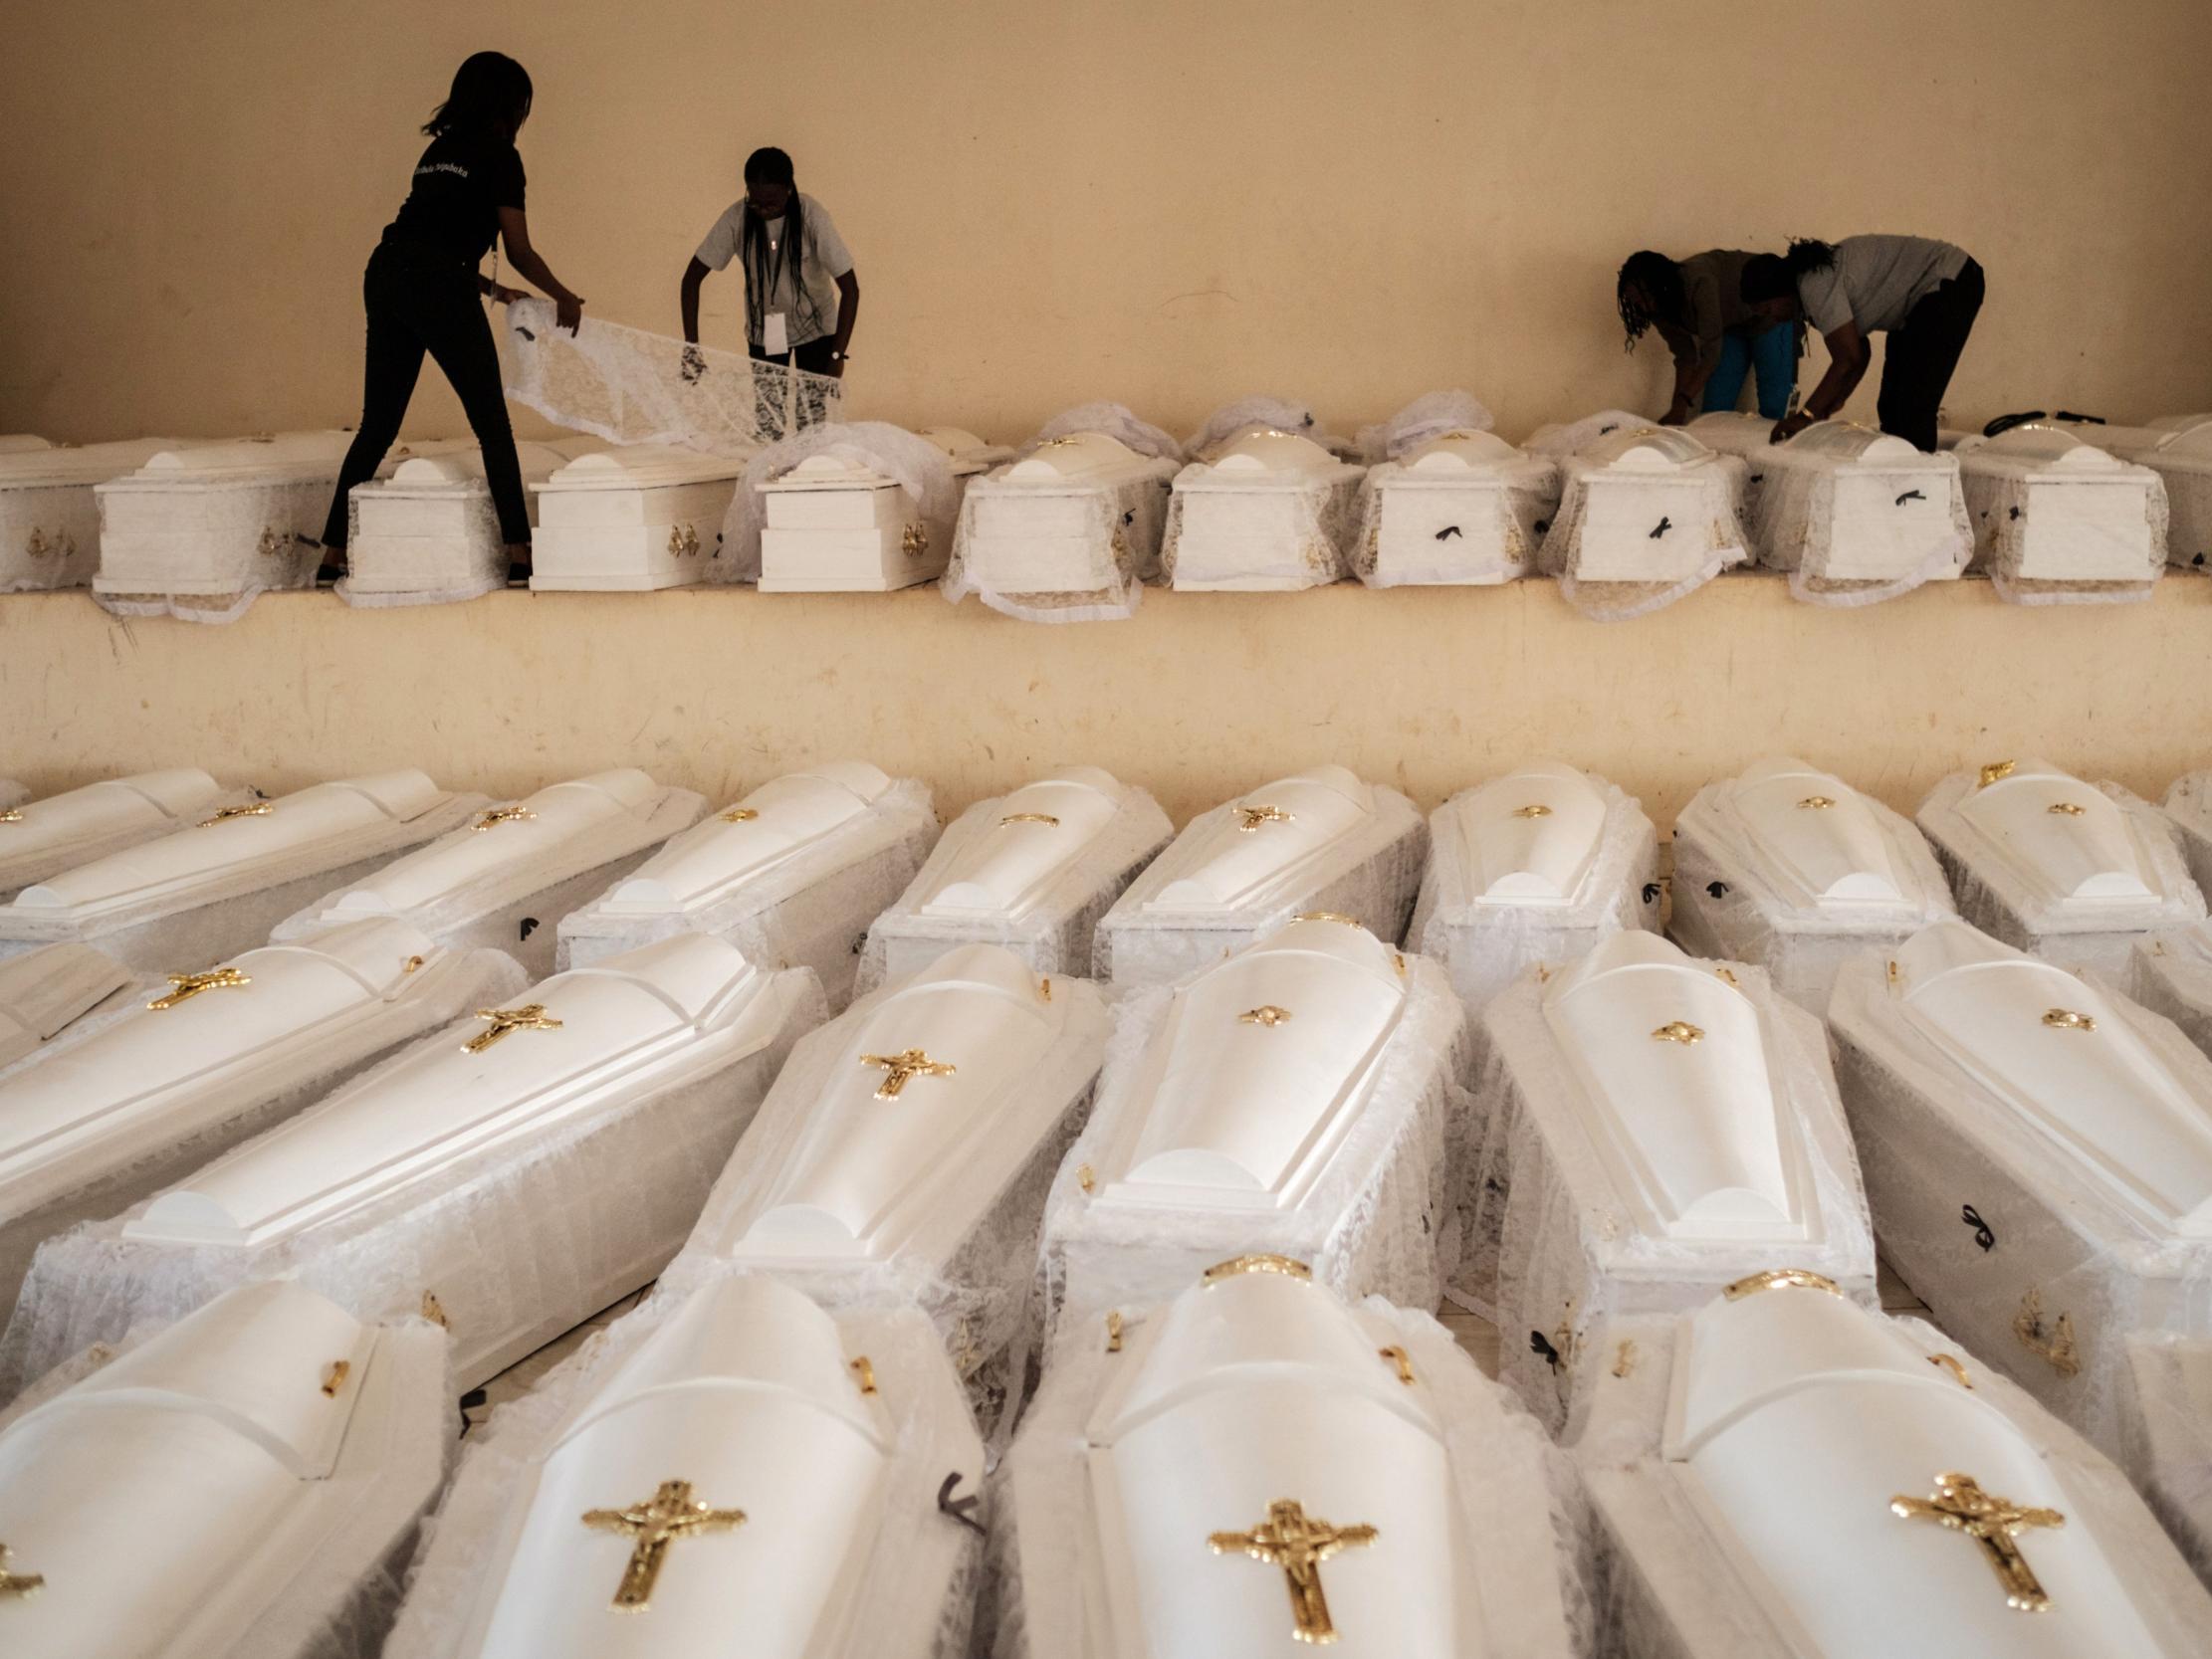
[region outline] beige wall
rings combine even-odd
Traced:
[[[1903,229],[1959,240],[1989,268],[1990,302],[1951,401],[1963,417],[2051,402],[2134,418],[2212,404],[2212,154],[2202,130],[2212,11],[2202,0],[1453,0],[1358,5],[1302,0],[957,0],[948,5],[822,4],[822,0],[239,1],[183,5],[85,0],[13,8],[0,65],[0,426],[81,440],[153,431],[216,434],[350,421],[357,410],[359,265],[404,189],[425,115],[465,51],[497,44],[537,76],[539,111],[524,136],[536,236],[594,315],[673,332],[677,276],[756,143],[781,142],[855,248],[866,294],[852,392],[862,411],[904,421],[955,420],[1011,440],[1066,403],[1110,395],[1182,430],[1228,397],[1279,388],[1346,429],[1438,385],[1464,384],[1494,405],[1506,433],[1613,401],[1656,403],[1664,374],[1656,340],[1626,359],[1611,314],[1611,272],[1634,247],[1777,246],[1785,234]],[[410,431],[458,431],[457,407],[432,373]],[[734,341],[738,299],[730,277],[710,287],[709,338]]]
[[[352,612],[328,594],[268,595],[232,628],[111,620],[83,594],[19,595],[0,604],[0,769],[45,793],[116,771],[190,763],[276,792],[330,775],[419,764],[445,783],[508,795],[592,768],[632,763],[724,802],[776,772],[812,759],[860,756],[931,781],[947,814],[1060,761],[1094,762],[1153,790],[1177,820],[1271,777],[1331,759],[1409,791],[1425,806],[1521,759],[1558,753],[1616,779],[1667,824],[1694,787],[1765,753],[1794,751],[1904,809],[1955,767],[2030,753],[2158,796],[2181,771],[2212,767],[2212,701],[2205,696],[2205,642],[2212,637],[2212,577],[2174,574],[2146,605],[2034,608],[2004,606],[1981,580],[1927,588],[1869,612],[1828,611],[1793,602],[1779,576],[1733,576],[1635,624],[1592,624],[1568,610],[1549,581],[1492,589],[1328,589],[1297,595],[1149,594],[1134,620],[1066,629],[1019,624],[923,589],[892,595],[763,596],[746,590],[591,596],[503,593],[461,606]]]

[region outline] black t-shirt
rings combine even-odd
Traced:
[[[387,239],[415,244],[474,268],[491,247],[499,229],[498,210],[503,207],[524,208],[526,185],[524,166],[512,140],[496,135],[450,131],[433,138],[417,164],[410,193],[385,233]]]

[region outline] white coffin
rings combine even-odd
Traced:
[[[343,1083],[380,1056],[490,1000],[511,996],[526,982],[516,964],[495,952],[446,950],[402,922],[368,920],[333,930],[310,941],[252,949],[230,960],[206,989],[155,981],[129,1001],[113,1004],[35,1060],[0,1074],[0,1306],[11,1306],[37,1245],[80,1220],[108,1215],[133,1204]],[[44,962],[56,952],[96,953],[66,944],[18,960],[10,969]]]
[[[1994,438],[1968,437],[1955,450],[1975,537],[1974,567],[1988,572],[2009,593],[2056,598],[2116,588],[2144,590],[2166,566],[2167,504],[2164,485],[2155,471],[2126,462],[2059,427],[2037,423],[2013,427]]]
[[[1355,526],[1354,501],[1366,469],[1339,461],[1313,439],[1283,431],[1262,428],[1239,436],[1176,476],[1162,564],[1172,586],[1186,590],[1283,591],[1328,584],[1349,575],[1348,552]]]
[[[337,878],[347,879],[447,830],[482,807],[483,797],[445,793],[420,771],[405,770],[317,784],[276,799],[223,808],[185,828],[73,867],[23,889],[0,912],[0,957],[55,941],[91,941],[130,964],[158,972],[196,968],[261,942],[278,922]]]
[[[831,762],[774,779],[681,834],[598,898],[559,920],[560,966],[582,966],[617,951],[688,930],[714,934],[737,946],[751,962],[774,968],[807,967],[820,979],[833,1011],[850,1001],[867,928],[914,879],[939,831],[928,788],[915,779],[894,779],[866,762]]]
[[[1015,452],[1011,447],[992,444],[968,429],[944,425],[931,425],[916,429],[916,435],[936,444],[952,461],[956,477],[964,482],[1014,460]]]
[[[2166,816],[2175,827],[2178,843],[2190,874],[2202,892],[2212,880],[2212,771],[2193,772],[2176,779],[2167,791],[2163,803]]]
[[[1,1570],[43,1578],[35,1593],[0,1599],[0,1624],[9,1654],[141,1659],[328,1659],[354,1651],[343,1631],[371,1641],[393,1612],[396,1567],[442,1478],[450,1412],[439,1334],[426,1326],[367,1326],[298,1285],[267,1283],[245,1287],[162,1331],[0,1428],[0,1526],[9,1554]]]
[[[724,1277],[676,1303],[665,1299],[617,1324],[600,1352],[542,1381],[513,1423],[506,1407],[493,1442],[472,1449],[435,1526],[384,1659],[722,1659],[740,1629],[745,1653],[758,1659],[963,1659],[982,1537],[937,1506],[946,1481],[977,1497],[985,1452],[935,1335],[919,1313],[833,1318],[796,1291],[764,1277]],[[635,1543],[628,1535],[583,1524],[585,1513],[643,1505],[672,1477],[691,1483],[692,1501],[743,1521],[671,1540],[643,1607],[615,1606]]]
[[[350,498],[351,524],[346,554],[348,574],[337,586],[340,598],[394,604],[468,598],[495,591],[508,582],[509,559],[485,477],[481,450],[473,447],[403,460],[388,478],[356,486]],[[541,485],[573,457],[551,445],[523,442],[516,445],[525,492]]]
[[[1215,1536],[1250,1533],[1286,1499],[1311,1523],[1368,1530],[1320,1561],[1317,1576],[1331,1631],[1325,1650],[1354,1659],[1433,1655],[1464,1659],[1559,1656],[1578,1651],[1561,1584],[1571,1567],[1555,1544],[1558,1509],[1541,1431],[1428,1317],[1371,1301],[1353,1310],[1320,1286],[1278,1271],[1230,1271],[1154,1308],[1132,1311],[1115,1345],[1094,1324],[1064,1338],[1000,1474],[994,1520],[1007,1563],[999,1578],[1002,1659],[1263,1659],[1306,1651],[1322,1632],[1304,1633],[1283,1568]]]
[[[1561,506],[1538,555],[1543,570],[1577,582],[1670,589],[1702,581],[1720,569],[1749,559],[1737,516],[1746,468],[1740,458],[1717,455],[1679,429],[1644,426],[1611,432],[1564,459]]]
[[[941,577],[950,555],[949,544],[936,543],[914,496],[895,479],[854,458],[824,453],[811,456],[760,488],[767,518],[762,532],[761,591],[892,591]]]
[[[2128,1426],[2122,1462],[2143,1496],[2202,1580],[2212,1584],[2212,1340],[2144,1332],[2126,1339],[2127,1397],[2138,1419]]]
[[[1637,801],[1610,783],[1556,760],[1542,759],[1455,794],[1430,817],[1430,861],[1408,936],[1409,945],[1444,963],[1470,1014],[1478,1015],[1491,997],[1537,962],[1558,963],[1580,955],[1613,932],[1659,926],[1658,834]]]
[[[1065,767],[971,807],[950,828],[908,890],[871,927],[861,976],[863,989],[917,971],[962,942],[1004,944],[1040,973],[1086,973],[1092,960],[1096,923],[1137,874],[1172,839],[1172,824],[1147,791],[1123,784],[1099,767]]]
[[[1136,586],[1158,566],[1171,487],[1177,463],[1140,454],[1103,432],[1081,431],[1044,441],[1025,457],[969,484],[944,586],[952,599],[974,591],[995,608],[1018,615],[1040,616],[1131,607]]]
[[[1221,958],[1306,911],[1343,915],[1389,942],[1404,936],[1427,851],[1427,827],[1410,801],[1394,790],[1365,782],[1340,765],[1325,765],[1263,786],[1197,817],[1130,886],[1099,924],[1094,971],[1098,977],[1124,985],[1166,983]]]
[[[202,771],[186,768],[104,780],[37,801],[10,805],[0,816],[0,899],[12,899],[25,887],[77,866],[182,829],[224,806],[249,803],[250,795],[225,789]]]
[[[557,783],[518,800],[491,807],[468,823],[345,888],[331,892],[276,927],[273,939],[305,938],[338,923],[370,917],[403,919],[450,947],[477,945],[506,949],[536,978],[554,971],[556,920],[641,861],[648,850],[699,820],[705,799],[693,791],[661,786],[643,771],[624,767]]]
[[[100,514],[95,487],[137,470],[157,454],[191,448],[187,441],[148,438],[71,448],[25,447],[18,450],[0,449],[0,592],[88,587],[98,567],[100,554]]]
[[[532,591],[631,591],[667,588],[720,580],[721,529],[745,466],[745,455],[720,456],[666,445],[637,445],[609,449],[570,461],[536,488],[538,515],[531,582]]]
[[[774,1272],[843,1307],[916,1296],[953,1337],[960,1372],[985,1391],[1018,1390],[1037,1317],[1030,1302],[1038,1222],[1051,1175],[1088,1107],[1106,1038],[1107,1018],[1097,988],[1082,979],[1037,975],[1005,949],[978,944],[952,951],[919,973],[869,995],[798,1047],[708,1201],[664,1288],[679,1295],[725,1263]],[[900,1074],[887,1063],[916,1050],[939,1072]]]
[[[2184,868],[2169,819],[2115,783],[2088,783],[2039,759],[2001,760],[1939,780],[1919,808],[1915,820],[1942,863],[1963,918],[1987,933],[2068,967],[2121,973],[2133,938],[2147,932],[2205,919],[2205,902]]]
[[[1300,1258],[1344,1296],[1380,1295],[1409,1306],[1435,1306],[1448,1270],[1436,1202],[1463,1101],[1454,1084],[1467,1059],[1463,1011],[1437,964],[1405,955],[1358,927],[1318,919],[1292,923],[1172,991],[1151,993],[1125,1004],[1095,1113],[1061,1167],[1046,1220],[1044,1254],[1056,1321],[1088,1321],[1110,1308],[1160,1300],[1221,1256],[1260,1251]]]
[[[1952,922],[1927,930],[1884,958],[1871,955],[1845,968],[1829,1015],[1876,1219],[1891,1261],[1942,1322],[2109,1453],[2117,1453],[2128,1414],[2122,1340],[2138,1332],[2212,1338],[2204,1288],[2212,1281],[2212,1063],[2167,1023],[2121,996]]]
[[[58,944],[0,962],[0,1080],[16,1068],[58,1048],[86,1016],[111,1009],[134,977],[129,969],[86,945]]]
[[[1972,534],[1956,456],[1921,452],[1907,441],[1851,422],[1822,422],[1747,458],[1750,474],[1760,482],[1749,488],[1749,531],[1762,564],[1790,572],[1801,596],[1847,595],[1862,601],[1902,591],[1927,580],[1957,578],[1972,551]]]
[[[1676,820],[1670,933],[1695,955],[1755,962],[1769,971],[1779,990],[1818,1016],[1825,1012],[1838,967],[1859,951],[1889,949],[1928,925],[1957,915],[1939,864],[1911,820],[1794,756],[1757,760],[1737,776],[1701,787]]]
[[[2156,472],[2166,488],[2168,506],[2167,557],[2170,564],[2202,571],[2212,560],[2212,416],[2190,415],[2154,423],[2155,439],[2149,446],[2125,454],[2123,458]]]
[[[691,934],[534,985],[511,1010],[538,1009],[544,1022],[506,1032],[480,1015],[427,1038],[324,1103],[221,1157],[115,1220],[80,1230],[40,1252],[6,1342],[10,1353],[57,1352],[110,1335],[154,1302],[191,1304],[234,1282],[288,1272],[367,1318],[415,1311],[431,1296],[451,1324],[456,1385],[467,1389],[655,1276],[683,1238],[709,1186],[796,1034],[821,1016],[818,995],[804,976],[760,972],[720,941]]]
[[[1529,453],[1562,461],[1599,439],[1624,431],[1648,427],[1653,424],[1650,417],[1619,409],[1607,409],[1572,422],[1544,424],[1524,439],[1521,447]]]
[[[1398,459],[1370,468],[1363,491],[1364,508],[1351,558],[1353,573],[1373,587],[1419,584],[1491,585],[1520,577],[1534,569],[1536,551],[1558,506],[1561,485],[1556,461],[1529,455],[1485,431],[1455,430],[1441,434]]]
[[[1744,1659],[1777,1655],[1855,1659],[1907,1654],[2009,1654],[2052,1659],[2200,1653],[2212,1639],[2212,1602],[2114,1467],[1925,1323],[1883,1318],[1817,1289],[1783,1286],[1711,1302],[1688,1318],[1620,1320],[1605,1335],[1618,1360],[1605,1367],[1576,1453],[1616,1574],[1600,1637],[1606,1651]],[[2040,1613],[2018,1609],[1975,1539],[1892,1507],[1929,1501],[1944,1471],[1970,1476],[1989,1497],[2058,1513],[2063,1522],[2020,1528],[2015,1543],[2049,1602]]]
[[[2166,930],[2139,936],[2132,945],[2124,987],[2129,996],[2146,1008],[2176,1023],[2200,1050],[2212,1056],[2212,923],[2199,923],[2183,929]]]
[[[1754,967],[1693,959],[1654,933],[1620,932],[1562,970],[1531,973],[1490,1003],[1484,1022],[1490,1052],[1476,1107],[1482,1149],[1466,1195],[1477,1243],[1491,1252],[1472,1277],[1499,1310],[1502,1376],[1555,1423],[1595,1368],[1585,1350],[1587,1334],[1607,1313],[1680,1309],[1777,1257],[1804,1264],[1872,1299],[1875,1259],[1859,1174],[1819,1023],[1781,998]]]

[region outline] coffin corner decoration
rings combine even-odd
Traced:
[[[1891,948],[1928,925],[1958,915],[1939,863],[1912,822],[1806,760],[1785,756],[1758,759],[1736,776],[1702,786],[1676,819],[1671,933],[1698,955],[1755,962],[1769,971],[1779,990],[1816,1014],[1824,1013],[1838,968],[1855,953]]]
[[[11,1655],[221,1654],[263,1659],[318,1652],[332,1630],[382,1626],[397,1594],[391,1566],[442,1482],[450,1411],[440,1334],[428,1328],[365,1324],[301,1286],[279,1281],[243,1286],[128,1348],[64,1390],[50,1394],[0,1427],[0,1642]]]
[[[1310,917],[1290,923],[1164,995],[1128,1007],[1090,1124],[1065,1159],[1046,1220],[1044,1250],[1058,1328],[1091,1318],[1117,1302],[1165,1296],[1213,1260],[1253,1250],[1300,1258],[1345,1295],[1379,1294],[1408,1305],[1430,1305],[1440,1293],[1440,1232],[1430,1213],[1465,1058],[1463,1011],[1439,968],[1335,918]]]
[[[2168,502],[2161,474],[2101,448],[2064,426],[2039,421],[2013,426],[1993,438],[1969,437],[1954,449],[1976,543],[1973,567],[1988,574],[2002,596],[2026,604],[2144,598],[2167,565]]]
[[[1986,933],[2065,965],[2122,972],[2131,938],[2153,929],[2187,925],[2206,917],[2204,899],[2187,873],[2166,818],[2115,783],[2090,783],[2037,758],[2007,756],[1949,775],[1934,785],[1915,818],[1942,863],[1964,918]]]
[[[1348,553],[1356,523],[1356,497],[1366,468],[1342,461],[1308,435],[1261,426],[1247,429],[1189,465],[1175,478],[1162,554],[1163,574],[1176,589],[1207,591],[1284,591],[1329,584],[1350,574]]]
[[[736,560],[723,544],[723,528],[747,456],[711,454],[666,443],[611,447],[570,460],[535,487],[538,520],[530,585],[533,591],[645,591],[737,580]]]
[[[1602,1612],[1601,1643],[1633,1638],[1657,1650],[1742,1659],[1774,1654],[2192,1654],[2212,1643],[2212,1600],[2115,1467],[1927,1324],[1880,1315],[1787,1272],[1769,1274],[1682,1317],[1618,1320],[1603,1331],[1608,1353],[1575,1452],[1606,1551],[1620,1559],[1622,1595]]]
[[[1604,1313],[1677,1309],[1782,1254],[1867,1297],[1874,1291],[1874,1249],[1856,1157],[1819,1022],[1781,997],[1755,968],[1693,958],[1655,933],[1620,931],[1563,968],[1533,971],[1490,1003],[1485,1020],[1491,1056],[1477,1110],[1486,1179],[1472,1198],[1474,1237],[1502,1240],[1487,1271],[1504,1331],[1503,1372],[1546,1416],[1561,1413],[1594,1368],[1583,1351],[1587,1332]]]
[[[1556,759],[1526,763],[1453,796],[1431,815],[1429,862],[1407,944],[1442,962],[1471,1013],[1534,964],[1569,960],[1618,929],[1657,927],[1659,895],[1657,831],[1637,801],[1612,784]]]
[[[1112,432],[1085,427],[1034,440],[1019,458],[967,486],[942,591],[955,602],[973,593],[1001,613],[1032,621],[1076,621],[1121,618],[1134,613],[1144,580],[1157,571],[1177,460],[1132,447]],[[1133,417],[1113,406],[1096,406],[1088,412],[1106,424],[1133,425]]]
[[[204,771],[186,767],[108,778],[36,800],[12,799],[0,821],[0,900],[13,899],[23,888],[82,864],[191,826],[225,806],[250,805],[252,798],[246,791],[227,789]]]
[[[369,608],[465,601],[501,589],[509,579],[510,558],[492,502],[481,451],[470,447],[410,456],[384,476],[355,487],[349,500],[350,531],[345,550],[347,573],[336,585],[337,595],[348,604]],[[568,440],[553,444],[521,441],[514,446],[526,491],[536,489],[570,460],[603,447],[597,440]]]
[[[428,1293],[446,1310],[459,1386],[471,1386],[654,1277],[676,1248],[797,1031],[821,1018],[820,996],[804,975],[757,970],[726,942],[685,933],[548,980],[421,1040],[343,1090],[209,1163],[123,1214],[53,1242],[38,1255],[8,1340],[46,1353],[106,1337],[147,1300],[211,1292],[237,1280],[288,1271],[369,1318],[413,1310]]]
[[[617,1323],[590,1361],[566,1364],[533,1390],[526,1418],[469,1450],[410,1580],[411,1592],[384,1653],[391,1659],[467,1653],[486,1659],[595,1659],[638,1651],[678,1659],[728,1653],[732,1630],[743,1629],[748,1652],[827,1659],[939,1659],[963,1651],[983,1545],[982,1527],[963,1519],[983,1480],[984,1449],[935,1333],[915,1309],[833,1316],[795,1289],[765,1276],[727,1275],[679,1299],[660,1298]]]
[[[961,942],[988,941],[1011,947],[1041,973],[1086,973],[1091,963],[1096,923],[1137,874],[1173,837],[1172,825],[1150,794],[1094,766],[1056,767],[1006,793],[978,802],[950,827],[906,892],[871,926],[862,971],[864,987],[912,972]]]
[[[1519,450],[1487,431],[1455,427],[1370,468],[1362,484],[1357,529],[1348,555],[1352,572],[1370,586],[1427,585],[1493,585],[1528,575],[1560,503],[1561,477],[1557,460]]]
[[[812,969],[835,1012],[851,997],[860,960],[860,942],[871,922],[892,905],[922,866],[939,832],[929,788],[917,779],[896,778],[866,761],[825,761],[775,777],[673,837],[635,869],[558,922],[560,965],[577,966],[684,931],[724,937],[760,967]]]
[[[1538,551],[1540,569],[1559,578],[1563,594],[1586,614],[1605,620],[1648,614],[1696,588],[1729,566],[1749,561],[1739,518],[1746,470],[1741,457],[1718,455],[1681,429],[1641,425],[1611,428],[1564,457],[1561,505]]]
[[[2132,1337],[2211,1337],[2200,1312],[2202,1283],[2212,1275],[2212,1062],[2165,1020],[2116,991],[1953,922],[1926,929],[1888,956],[1854,963],[1840,979],[1829,1019],[1841,1053],[1841,1075],[1890,1258],[1942,1321],[2104,1450],[2116,1456],[2146,1413],[2130,1387],[2124,1346]]]
[[[1203,1653],[1214,1659],[1265,1659],[1324,1645],[1349,1654],[1525,1656],[1558,1659],[1575,1650],[1542,1432],[1431,1320],[1372,1301],[1350,1308],[1325,1287],[1255,1261],[1186,1280],[1178,1295],[1131,1309],[1119,1347],[1086,1332],[1062,1339],[1000,1472],[994,1519],[1005,1559],[999,1582],[1014,1639],[1004,1659],[1101,1659]]]
[[[1120,984],[1166,983],[1211,962],[1304,911],[1345,915],[1387,941],[1402,938],[1418,890],[1429,837],[1426,823],[1407,797],[1331,763],[1272,782],[1197,817],[1129,887],[1099,924],[1095,968],[1099,977]]]

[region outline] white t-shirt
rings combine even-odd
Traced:
[[[1824,335],[1855,319],[1864,334],[1899,329],[1919,300],[1962,271],[1968,257],[1963,250],[1943,241],[1894,235],[1851,236],[1836,244],[1836,261],[1829,269],[1804,274],[1797,285],[1805,314]]]
[[[757,296],[750,292],[759,272],[747,269],[749,343],[763,343],[763,317],[775,311],[783,313],[788,344],[794,347],[834,334],[838,312],[836,281],[854,270],[852,259],[827,212],[810,196],[799,194],[804,244],[802,259],[792,260],[782,242],[789,215],[760,225],[768,240],[755,255],[766,266],[768,292]],[[695,259],[712,271],[722,271],[742,255],[748,202],[741,198],[720,216],[696,251]]]

